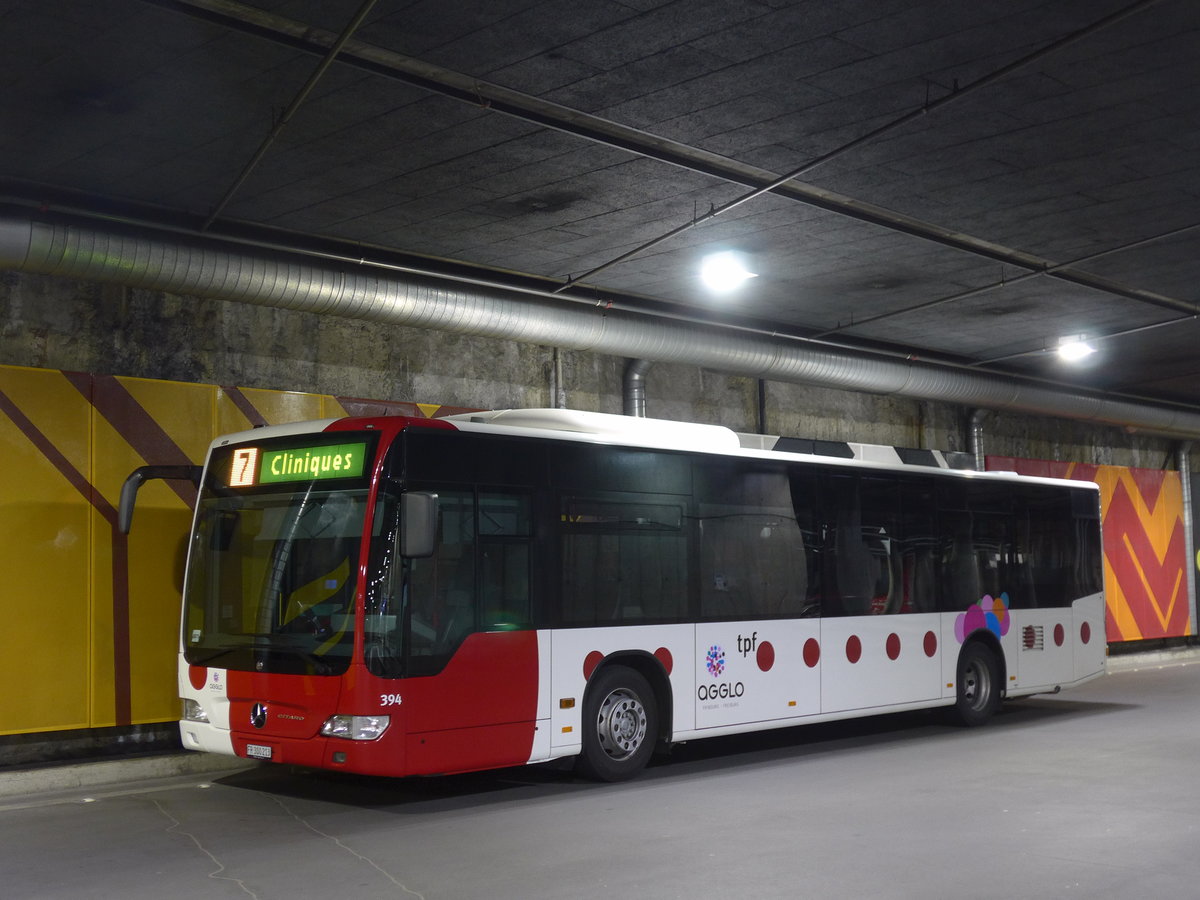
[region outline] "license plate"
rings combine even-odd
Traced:
[[[272,747],[263,745],[246,744],[246,755],[251,758],[270,760],[272,757]]]

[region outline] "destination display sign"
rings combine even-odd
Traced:
[[[228,483],[230,487],[251,487],[256,485],[356,477],[363,475],[367,454],[367,442],[353,442],[341,444],[279,449],[269,449],[257,447],[242,447],[233,449]]]

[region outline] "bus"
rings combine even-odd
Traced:
[[[387,776],[450,774],[575,757],[580,774],[609,782],[633,777],[656,751],[676,742],[898,711],[945,707],[967,726],[986,722],[1003,700],[1080,684],[1106,671],[1105,616],[1098,488],[1094,484],[747,449],[724,427],[557,409],[486,412],[429,419],[402,417],[352,418],[261,428],[215,439],[201,471],[150,466],[131,475],[122,499],[123,527],[128,528],[138,484],[149,477],[190,477],[200,484],[184,578],[178,672],[183,747],[284,764]]]

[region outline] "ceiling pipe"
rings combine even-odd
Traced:
[[[625,415],[636,417],[646,417],[646,374],[653,364],[653,360],[643,359],[630,359],[625,368],[623,378],[623,411]]]
[[[1194,498],[1192,490],[1192,478],[1190,458],[1190,442],[1185,440],[1179,443],[1177,458],[1182,491],[1183,519],[1188,560],[1185,566],[1187,595],[1189,599],[1189,615],[1193,634],[1197,633],[1196,563],[1197,557],[1196,536],[1194,526]]]
[[[986,459],[983,444],[983,421],[989,414],[989,410],[977,408],[970,415],[968,422],[968,449],[975,461],[975,470],[984,472],[986,468]]]
[[[549,346],[700,367],[735,375],[1087,421],[1179,437],[1200,437],[1200,414],[1192,410],[1113,399],[1013,378],[755,335],[709,325],[657,318],[636,312],[518,294],[484,286],[460,284],[417,275],[401,275],[367,265],[323,263],[299,254],[244,250],[212,239],[130,229],[88,220],[38,220],[14,211],[0,211],[0,268],[125,285],[145,289]]]
[[[566,391],[563,374],[562,353],[558,347],[554,347],[552,351],[551,372],[551,406],[556,409],[567,409]]]

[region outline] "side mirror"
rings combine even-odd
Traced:
[[[165,465],[161,466],[141,466],[130,474],[123,485],[120,495],[118,517],[118,529],[123,535],[130,532],[137,493],[144,482],[153,479],[178,480],[187,480],[192,482],[194,486],[199,487],[203,470],[201,466],[181,465]]]
[[[439,511],[437,494],[425,492],[409,492],[401,495],[400,553],[403,557],[414,558],[426,558],[433,555],[436,547]]]

